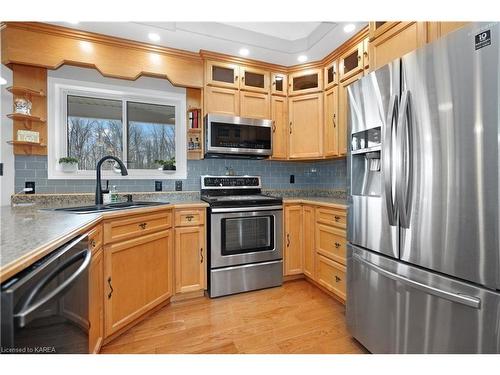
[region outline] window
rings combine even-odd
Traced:
[[[49,178],[80,179],[94,178],[96,164],[104,155],[112,155],[121,159],[125,164],[129,172],[129,176],[121,176],[114,171],[113,162],[102,165],[103,177],[117,179],[155,179],[186,178],[185,95],[174,93],[140,89],[133,89],[114,86],[55,78],[49,78],[49,118],[55,121],[49,121]],[[59,168],[58,159],[63,156],[75,157],[79,160],[77,173],[65,173]],[[156,160],[175,159],[176,163],[176,171],[160,171]]]

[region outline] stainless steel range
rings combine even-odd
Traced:
[[[257,176],[201,176],[201,199],[209,203],[208,216],[208,265],[209,269],[208,286],[210,297],[217,297],[242,292],[278,286],[282,284],[283,276],[282,253],[282,198],[268,196],[261,194],[261,178]]]

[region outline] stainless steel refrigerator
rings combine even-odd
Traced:
[[[348,88],[350,133],[348,158],[349,192],[347,283],[347,321],[350,333],[372,353],[500,353],[500,202],[499,198],[500,136],[499,23],[477,23],[458,30],[371,73]]]

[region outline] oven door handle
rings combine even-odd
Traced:
[[[214,213],[224,213],[243,212],[264,211],[271,211],[282,210],[282,206],[280,205],[276,205],[274,206],[267,206],[245,207],[241,207],[219,208],[211,208],[211,212]]]

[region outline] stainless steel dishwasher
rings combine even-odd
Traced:
[[[2,354],[11,353],[24,353],[28,354],[43,353],[88,353],[88,334],[89,330],[88,307],[88,272],[92,254],[88,248],[88,235],[80,236],[54,251],[19,273],[4,282],[1,286],[1,350]]]

